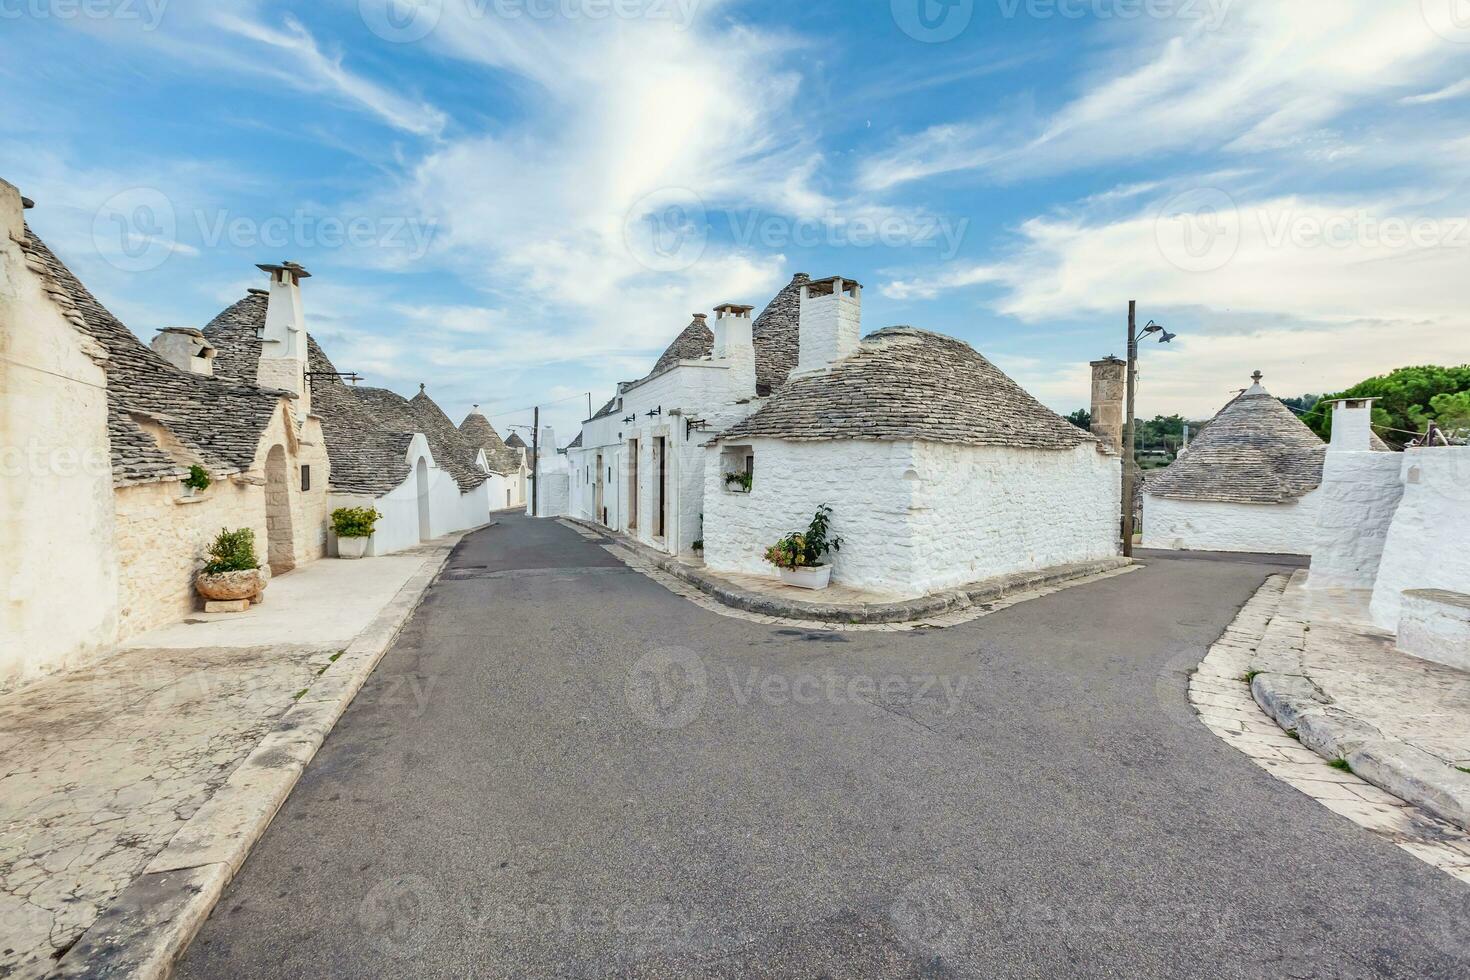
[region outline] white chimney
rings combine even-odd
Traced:
[[[296,263],[285,262],[279,265],[262,264],[257,267],[268,273],[271,279],[261,355],[257,375],[257,383],[262,386],[289,391],[297,395],[296,412],[298,419],[304,419],[310,412],[309,391],[305,376],[307,360],[307,336],[299,280],[310,277],[310,273]]]
[[[861,338],[861,284],[841,277],[832,277],[802,284],[800,293],[799,322],[799,357],[795,374],[815,373],[827,370],[831,365],[855,351]]]
[[[755,356],[753,341],[753,306],[726,303],[715,307],[715,320],[712,329],[714,337],[713,358],[717,361],[727,361],[732,372],[731,381],[733,387],[754,396],[756,383]]]
[[[1330,452],[1367,452],[1372,450],[1372,411],[1374,399],[1344,399],[1333,402],[1333,410]]]
[[[205,376],[213,376],[212,362],[217,352],[208,342],[201,331],[193,328],[173,327],[160,329],[149,345],[154,351],[175,367],[187,373]]]

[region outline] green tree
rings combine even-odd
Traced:
[[[1089,409],[1080,409],[1064,417],[1070,422],[1077,427],[1087,431],[1091,431],[1092,419]]]
[[[1411,433],[1422,432],[1430,420],[1439,421],[1443,428],[1459,428],[1452,420],[1465,417],[1466,401],[1457,397],[1470,391],[1470,364],[1457,367],[1425,366],[1406,367],[1362,382],[1344,391],[1322,396],[1323,403],[1342,398],[1374,398],[1373,424],[1385,441],[1400,445],[1413,438]],[[1326,440],[1331,435],[1331,412],[1325,410],[1303,419],[1309,426]]]

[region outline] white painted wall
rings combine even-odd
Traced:
[[[1404,492],[1387,535],[1370,611],[1376,626],[1397,632],[1403,591],[1413,589],[1437,589],[1470,594],[1470,447],[1439,447],[1408,450],[1400,455]]]
[[[105,649],[116,638],[118,597],[112,479],[106,419],[105,374],[88,352],[101,353],[94,343],[66,320],[44,291],[39,277],[27,269],[23,253],[11,236],[23,235],[21,201],[15,188],[0,180],[0,690],[82,662]]]
[[[787,532],[803,530],[820,504],[833,507],[832,532],[844,538],[842,550],[832,556],[834,582],[900,597],[911,597],[1015,571],[1113,556],[1119,552],[1115,524],[1121,481],[1118,457],[1101,454],[1091,445],[1058,452],[888,442],[794,442],[756,438],[748,443],[754,453],[754,486],[748,495],[723,487],[719,446],[707,449],[704,534],[707,565],[717,571],[775,576],[775,570],[763,560],[764,550]]]
[[[426,438],[420,433],[414,435],[406,454],[410,470],[408,478],[395,489],[380,497],[335,493],[331,495],[329,508],[367,506],[375,507],[382,515],[369,542],[368,556],[381,556],[414,547],[421,543],[419,513],[418,464],[422,459],[427,469],[427,492],[430,520],[430,536],[435,537],[483,525],[487,522],[492,500],[488,481],[469,493],[462,493],[451,473],[436,466]],[[335,540],[332,546],[332,555],[336,554]]]
[[[1399,454],[1364,450],[1339,451],[1334,447],[1326,455],[1311,554],[1312,561],[1308,587],[1316,589],[1372,589],[1378,575],[1380,562],[1390,526],[1403,495],[1402,462]]]
[[[1283,504],[1251,504],[1176,500],[1145,493],[1143,507],[1143,547],[1154,549],[1212,551],[1308,555],[1312,552],[1321,497],[1320,488],[1299,499]]]

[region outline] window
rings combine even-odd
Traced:
[[[311,490],[311,474],[309,465],[301,465],[301,489],[303,492]]]

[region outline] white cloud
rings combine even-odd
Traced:
[[[1454,99],[1470,94],[1470,78],[1467,78],[1435,91],[1419,95],[1405,97],[1400,100],[1401,104],[1412,105],[1429,104]]]

